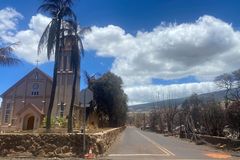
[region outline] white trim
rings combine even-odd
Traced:
[[[156,157],[161,156],[170,156],[166,154],[109,154],[108,157],[126,157],[141,156],[152,156]]]

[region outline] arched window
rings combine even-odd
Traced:
[[[39,79],[39,75],[38,72],[35,72],[34,79],[37,80]]]
[[[34,83],[32,87],[32,91],[31,95],[34,96],[38,96],[39,94],[39,84],[38,83]]]

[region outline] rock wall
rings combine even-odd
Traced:
[[[120,133],[127,127],[124,127],[126,126],[115,129],[112,129],[105,132],[93,134],[93,139],[94,139],[97,141],[93,144],[95,144],[94,148],[94,152],[97,154],[102,154],[106,152],[108,148],[109,148],[116,139],[119,134]]]
[[[4,157],[5,156],[20,157],[18,156],[25,157],[36,157],[34,156],[43,157],[78,157],[83,154],[83,134],[77,134],[79,133],[71,134],[57,134],[49,133],[51,134],[46,134],[40,133],[42,134],[0,134],[0,156]],[[120,128],[111,129],[104,132],[86,135],[86,147],[88,151],[91,146],[95,154],[103,154],[111,145],[116,139],[118,134],[126,128],[121,126]]]

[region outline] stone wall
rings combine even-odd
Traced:
[[[119,134],[120,133],[127,127],[124,127],[126,126],[115,129],[112,129],[105,132],[100,133],[96,133],[92,135],[94,137],[92,138],[96,140],[96,141],[94,148],[95,150],[93,151],[97,154],[102,154],[106,152],[107,150],[112,144],[116,139]]]
[[[36,156],[41,157],[78,157],[83,154],[83,135],[78,133],[74,134],[57,134],[49,133],[51,134],[46,134],[40,133],[42,134],[0,134],[0,156],[4,157],[5,156],[20,157],[18,156],[25,157],[32,157]],[[88,151],[91,146],[95,154],[103,154],[111,145],[116,139],[118,134],[126,128],[121,126],[120,128],[116,128],[99,133],[91,134],[86,135],[86,147]]]

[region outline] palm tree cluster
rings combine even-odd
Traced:
[[[80,30],[78,25],[76,16],[71,8],[73,3],[72,0],[44,0],[42,5],[39,7],[39,11],[45,12],[45,13],[49,14],[52,18],[50,22],[43,33],[39,42],[38,49],[38,54],[42,53],[45,47],[47,51],[47,56],[49,60],[53,54],[55,61],[54,65],[53,80],[50,99],[49,106],[47,114],[46,127],[47,131],[49,131],[51,127],[51,115],[53,107],[56,89],[57,83],[57,70],[60,64],[59,63],[61,59],[62,55],[62,50],[64,49],[66,41],[68,41],[70,45],[71,51],[71,60],[70,64],[74,74],[74,78],[72,86],[72,96],[68,118],[68,132],[72,132],[73,129],[72,124],[73,107],[74,105],[76,89],[77,80],[78,72],[79,74],[80,59],[84,52],[79,30]]]

